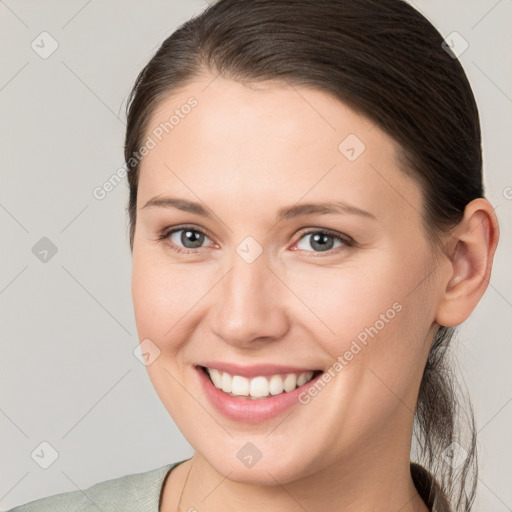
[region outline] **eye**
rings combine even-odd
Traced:
[[[177,252],[193,252],[197,249],[200,249],[205,240],[210,240],[208,236],[202,231],[193,227],[181,226],[163,232],[159,237],[160,240],[166,240],[170,242],[171,248]]]
[[[326,252],[344,246],[352,246],[356,243],[349,237],[340,233],[332,232],[328,230],[322,230],[318,229],[316,230],[311,230],[305,233],[303,233],[296,245],[298,249],[310,252]],[[306,240],[302,247],[300,246],[302,240]],[[314,251],[309,251],[308,246],[314,249]]]
[[[319,253],[332,251],[334,249],[342,247],[350,247],[355,246],[355,242],[350,236],[324,229],[314,229],[302,234],[299,240],[295,245],[293,250],[302,250]],[[199,249],[203,248],[206,240],[212,242],[208,235],[201,230],[191,226],[179,226],[165,230],[158,236],[158,240],[170,242],[168,244],[173,251],[180,253],[192,253]],[[310,251],[307,246],[315,250]]]

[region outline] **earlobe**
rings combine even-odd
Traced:
[[[448,327],[459,325],[467,319],[476,306],[486,290],[490,277],[493,259],[499,237],[498,224],[494,209],[486,199],[478,198],[469,203],[465,208],[464,217],[451,235],[454,248],[445,256],[448,260],[447,264],[446,283],[442,292],[438,306],[435,321],[440,325]]]

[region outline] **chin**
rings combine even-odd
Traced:
[[[314,462],[296,451],[294,456],[294,447],[288,447],[287,452],[283,454],[282,445],[277,449],[273,449],[267,439],[267,445],[262,441],[254,441],[260,448],[259,450],[247,440],[234,441],[230,437],[230,443],[220,449],[217,442],[215,447],[198,446],[197,452],[217,472],[232,481],[243,484],[274,486],[278,484],[284,485],[307,476],[315,471]],[[233,453],[233,456],[227,456],[228,453]]]

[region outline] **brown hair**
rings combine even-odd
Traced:
[[[151,115],[163,99],[205,73],[247,82],[275,81],[313,87],[329,93],[374,122],[399,144],[399,166],[420,184],[424,199],[423,222],[430,241],[436,242],[458,224],[469,201],[483,196],[481,138],[477,105],[462,66],[433,25],[403,0],[217,0],[202,13],[183,24],[164,42],[138,76],[128,101],[125,153],[130,191],[128,210],[130,221],[130,245],[132,249],[136,221],[137,191],[140,162],[132,157],[142,145]],[[469,511],[474,500],[477,480],[476,434],[471,404],[464,408],[447,356],[454,329],[440,326],[435,336],[422,379],[415,416],[415,432],[419,460],[433,473],[455,510]],[[459,440],[463,461],[461,465],[449,464],[446,449]],[[469,426],[469,441],[463,441],[459,436],[459,425]]]

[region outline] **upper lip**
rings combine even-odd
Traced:
[[[287,374],[292,373],[299,374],[310,371],[317,371],[313,368],[309,367],[295,367],[282,365],[268,364],[247,365],[247,366],[224,362],[216,361],[207,361],[196,365],[208,368],[212,368],[235,375],[251,378],[259,376],[269,376],[279,374]]]

